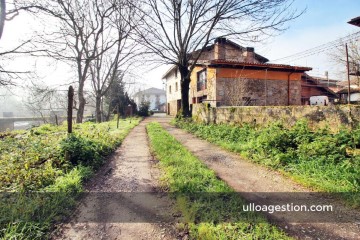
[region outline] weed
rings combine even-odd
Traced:
[[[88,123],[74,125],[75,133],[68,135],[66,131],[66,126],[57,126],[45,125],[26,131],[15,131],[5,135],[1,135],[0,144],[0,238],[9,239],[44,239],[54,222],[63,220],[70,212],[82,190],[83,182],[89,178],[92,174],[103,162],[104,158],[120,144],[130,130],[139,123],[140,119],[122,120],[118,130],[115,121],[98,124],[88,122]]]
[[[178,127],[185,129],[199,137],[219,145],[224,148],[238,153],[251,160],[288,173],[303,184],[327,192],[360,192],[360,158],[359,154],[360,142],[360,126],[354,130],[341,129],[338,133],[331,133],[327,128],[320,129],[314,132],[309,129],[306,121],[299,121],[293,128],[285,128],[281,123],[276,122],[268,126],[258,127],[248,125],[238,126],[232,126],[223,124],[215,125],[213,124],[207,125],[191,122],[177,121],[173,123]],[[360,205],[360,200],[351,199],[351,203],[355,205]]]

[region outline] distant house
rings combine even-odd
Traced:
[[[350,88],[350,103],[360,103],[360,88],[358,87],[354,87],[354,86]],[[348,88],[341,89],[338,93],[340,97],[340,101],[343,103],[347,103],[349,98],[348,96],[348,92],[349,92]]]
[[[150,105],[149,110],[163,112],[165,112],[166,94],[165,90],[160,89],[156,88],[150,88],[143,91],[140,91],[134,94],[134,100],[138,107],[139,107],[142,102],[149,102]]]
[[[350,101],[353,103],[360,103],[360,76],[350,76]],[[340,102],[343,103],[348,103],[348,102],[349,82],[347,81],[342,81],[338,84],[340,88],[340,90],[336,92],[339,96]]]
[[[200,56],[196,66],[192,72],[189,95],[189,100],[190,104],[206,103],[213,107],[228,106],[270,106],[293,105],[301,105],[301,78],[305,71],[311,70],[311,68],[278,64],[269,64],[267,58],[255,53],[254,48],[247,47],[243,47],[225,38],[217,38],[214,43],[206,48]],[[169,115],[175,115],[181,107],[180,77],[179,71],[175,65],[165,73],[163,77],[166,81],[167,101],[167,110]],[[197,51],[191,54],[195,55],[200,51]]]
[[[301,99],[302,105],[309,105],[310,103],[310,97],[315,96],[327,96],[330,102],[335,102],[335,100],[340,98],[336,92],[340,90],[342,88],[338,85],[340,81],[331,79],[327,79],[319,77],[314,77],[304,73],[301,79]]]

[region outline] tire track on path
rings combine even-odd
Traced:
[[[172,215],[173,203],[166,197],[158,191],[159,187],[158,179],[160,174],[150,153],[146,130],[145,127],[149,120],[144,120],[130,132],[121,145],[96,175],[87,183],[85,196],[81,201],[77,209],[69,223],[60,224],[57,229],[53,234],[52,239],[134,239],[175,239],[175,234],[174,219]]]

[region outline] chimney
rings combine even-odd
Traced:
[[[254,48],[252,47],[247,47],[246,50],[245,57],[245,61],[250,63],[254,63],[255,61],[255,55]]]
[[[226,60],[226,48],[225,46],[226,42],[226,38],[220,38],[222,37],[215,39],[214,55],[214,59],[217,60]]]

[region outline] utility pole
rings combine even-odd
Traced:
[[[347,70],[348,86],[348,104],[350,104],[350,73],[349,62],[348,49],[347,42],[345,46],[346,48],[346,56]]]

